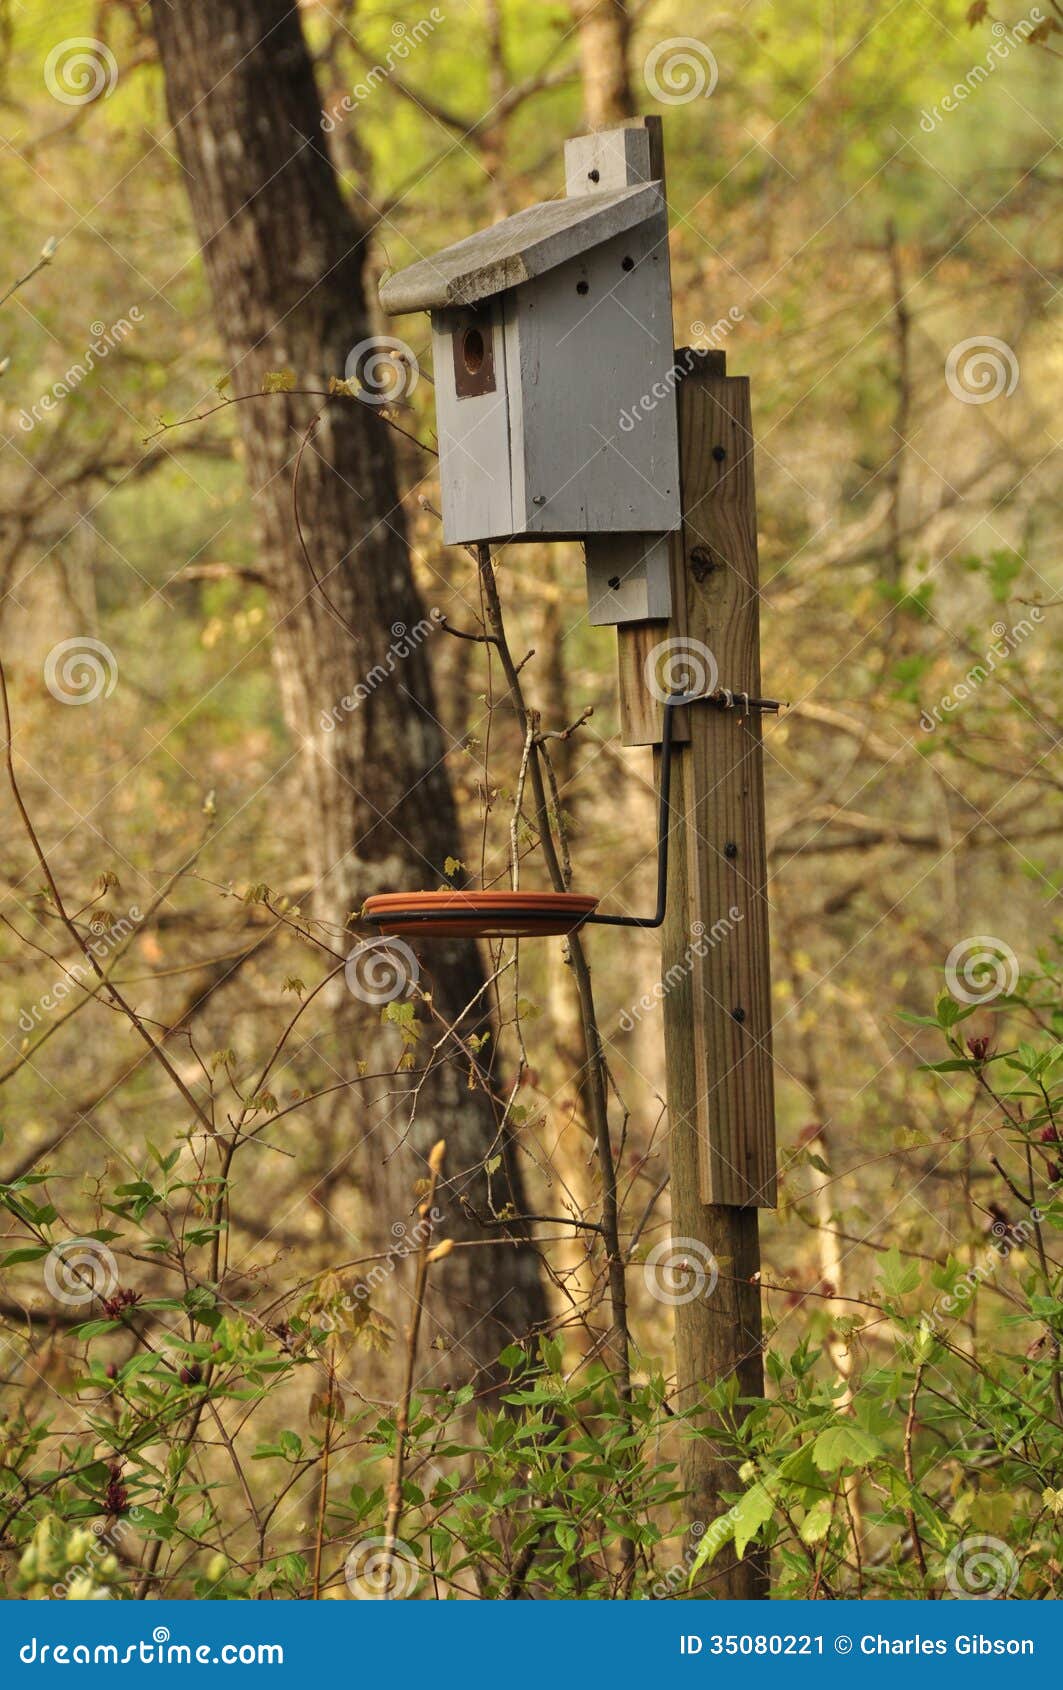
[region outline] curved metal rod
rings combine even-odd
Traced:
[[[664,714],[662,730],[657,838],[658,875],[656,909],[653,917],[636,917],[589,914],[579,925],[595,924],[642,929],[657,929],[664,923],[667,899],[670,820],[670,800],[674,710],[693,700],[699,695],[671,694],[664,702]]]
[[[668,879],[671,781],[673,742],[673,719],[675,710],[682,705],[706,699],[709,695],[671,694],[664,701],[664,715],[662,729],[657,836],[658,875],[656,908],[653,917],[610,916],[592,913],[572,922],[570,932],[592,924],[648,930],[658,928],[663,924],[666,908]],[[401,915],[404,926],[417,923],[476,922],[477,912],[467,909],[446,910],[408,912]],[[511,907],[497,916],[498,921],[518,919],[530,923],[555,924],[559,912]],[[374,923],[383,923],[389,918],[375,913],[367,918]]]

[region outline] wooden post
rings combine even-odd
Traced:
[[[764,1394],[757,1210],[775,1201],[774,1120],[761,724],[756,710],[723,709],[706,702],[681,711],[686,738],[674,753],[668,911],[662,937],[663,1008],[671,1146],[672,1259],[714,1260],[719,1277],[713,1289],[676,1305],[676,1348],[680,1407],[696,1410],[706,1386],[734,1377],[740,1398]],[[618,629],[622,733],[627,744],[654,744],[660,740],[660,706],[653,689],[727,690],[760,698],[759,611],[752,431],[748,380],[726,377],[724,354],[683,351],[676,355],[683,524],[672,545],[673,619]],[[691,1521],[706,1529],[725,1508],[720,1495],[743,1490],[733,1462],[715,1446],[710,1435],[682,1440],[681,1462]],[[699,1594],[746,1599],[767,1596],[766,1565],[755,1553],[738,1562],[728,1546],[714,1560]]]

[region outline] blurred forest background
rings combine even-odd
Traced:
[[[0,0],[4,270],[1,349],[0,638],[11,727],[0,864],[4,1250],[0,1526],[7,1595],[360,1595],[381,1575],[406,1596],[712,1596],[716,1571],[756,1539],[781,1595],[954,1593],[968,1544],[991,1594],[1046,1595],[1059,1577],[1063,1471],[1058,1234],[1060,682],[1060,28],[1054,0],[1021,15],[957,3],[698,7],[679,0],[406,0],[145,5]],[[483,626],[476,560],[440,543],[427,320],[382,321],[374,299],[380,275],[563,188],[563,138],[642,111],[665,115],[676,344],[719,348],[751,382],[756,426],[764,687],[791,707],[765,726],[781,1207],[761,1218],[770,1405],[743,1420],[715,1389],[734,1464],[720,1533],[683,1515],[669,1302],[644,1264],[669,1233],[661,1017],[627,1013],[658,979],[656,937],[598,932],[588,946],[607,1059],[620,1232],[627,1248],[631,1389],[617,1376],[601,1231],[602,1172],[588,1120],[583,1033],[562,943],[424,951],[410,989],[384,1003],[343,971],[365,895],[401,884],[504,883],[522,741],[486,646],[445,634]],[[504,550],[494,570],[525,692],[552,741],[576,886],[630,911],[652,903],[654,795],[649,755],[618,744],[614,633],[589,627],[578,547]],[[377,332],[405,335],[422,370],[383,406],[367,401],[348,355]],[[430,1280],[412,1400],[402,1392],[418,1273]],[[520,821],[524,884],[545,886],[532,824]]]

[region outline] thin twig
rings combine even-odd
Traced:
[[[386,1569],[391,1567],[403,1510],[403,1486],[417,1350],[430,1263],[439,1257],[439,1247],[432,1248],[431,1213],[446,1150],[445,1140],[438,1140],[428,1156],[428,1188],[419,1207],[423,1236],[418,1254],[411,1321],[408,1329],[404,1381],[396,1418],[396,1444],[388,1495],[383,1562]],[[390,1576],[386,1571],[390,1584],[384,1595],[391,1597]]]

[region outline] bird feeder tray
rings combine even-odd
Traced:
[[[376,894],[366,900],[363,916],[387,934],[412,936],[506,938],[567,935],[582,925],[594,912],[599,901],[595,896],[553,892],[460,891],[449,890],[438,892]]]

